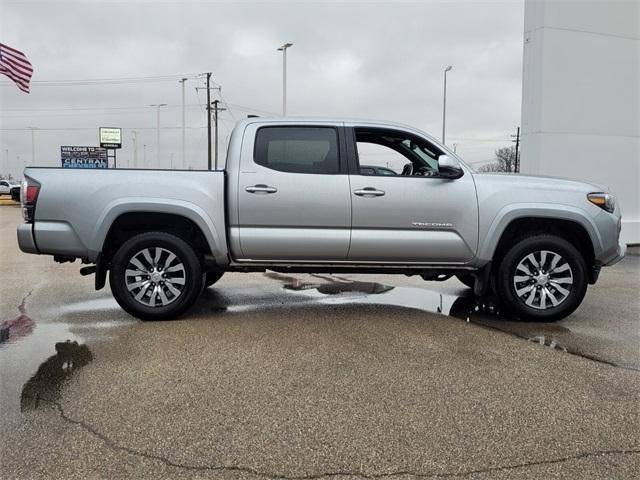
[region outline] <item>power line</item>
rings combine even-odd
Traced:
[[[83,131],[96,130],[100,127],[97,126],[93,127],[33,127],[40,131]],[[156,130],[158,127],[141,127],[134,126],[130,127],[120,127],[124,130]],[[0,131],[30,131],[31,127],[17,127],[15,128],[0,128]],[[159,128],[162,130],[168,130],[181,129],[183,126],[165,126]],[[195,130],[206,129],[208,126],[187,126],[186,129]]]
[[[509,140],[511,139],[502,137],[498,138],[491,138],[471,137],[450,137],[450,140],[453,140],[465,142],[506,142],[511,141]]]
[[[195,75],[188,76],[186,75],[166,75],[162,76],[130,77],[99,78],[91,79],[75,79],[53,80],[37,80],[30,82],[35,85],[52,87],[73,86],[111,85],[138,84],[143,83],[166,82],[172,82],[184,77],[191,78],[196,78]],[[0,82],[0,86],[13,86],[13,83],[7,82]]]
[[[36,108],[14,109],[3,109],[3,112],[39,112],[43,111],[45,112],[84,111],[107,110],[148,110],[150,105],[133,105],[131,106],[98,106],[76,107],[67,107],[45,108]],[[166,108],[181,108],[181,104],[168,104]],[[187,104],[185,107],[200,108],[201,104]]]

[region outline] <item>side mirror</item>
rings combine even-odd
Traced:
[[[458,160],[454,158],[447,155],[440,155],[438,158],[438,168],[439,176],[443,178],[454,179],[459,178],[463,176],[464,172],[459,163]]]

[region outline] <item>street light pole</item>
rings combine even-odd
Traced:
[[[179,81],[182,85],[182,163],[181,168],[184,168],[186,163],[185,154],[185,143],[186,145],[185,138],[185,83],[187,80],[187,78],[183,78]]]
[[[134,154],[133,157],[133,168],[138,168],[138,149],[137,136],[138,132],[135,130],[132,131],[133,137]]]
[[[38,128],[36,127],[29,127],[27,128],[31,130],[31,162],[34,167],[35,165],[35,140],[34,131]]]
[[[443,146],[445,143],[445,137],[446,115],[446,94],[447,76],[447,72],[448,72],[454,68],[450,65],[451,66],[447,66],[444,70],[444,80],[443,103],[443,112],[442,135],[442,140]]]
[[[159,104],[153,104],[149,106],[156,107],[157,109],[157,164],[156,168],[160,168],[160,108],[164,106],[167,106],[167,104],[163,103]]]
[[[286,116],[287,84],[287,49],[294,45],[292,43],[286,43],[276,50],[283,52],[283,92],[282,103],[283,101],[282,108],[282,116]]]

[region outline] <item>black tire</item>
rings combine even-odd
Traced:
[[[122,245],[113,256],[110,271],[110,285],[114,298],[126,312],[142,320],[157,320],[176,319],[194,303],[202,289],[203,276],[199,259],[191,246],[179,237],[163,232],[149,232],[134,236]],[[145,267],[145,271],[134,265],[134,271],[142,273],[138,276],[126,273],[127,267],[133,265],[132,260]],[[154,263],[147,262],[143,254],[144,250],[153,255]],[[135,296],[146,289],[140,300],[136,300]],[[157,266],[154,261],[159,249],[160,255]],[[148,283],[138,288],[132,288],[139,283]],[[154,285],[153,292],[148,290]],[[174,295],[171,291],[179,291]],[[162,262],[169,262],[165,266]],[[172,253],[176,258],[171,258]],[[159,300],[161,305],[156,305]]]
[[[207,288],[215,284],[224,274],[224,272],[217,272],[213,271],[215,272],[206,272],[204,282],[204,288]]]
[[[469,288],[474,289],[475,285],[475,277],[472,275],[465,274],[467,275],[456,275],[457,279],[462,283]]]
[[[581,303],[585,295],[588,281],[586,263],[580,252],[567,241],[554,235],[541,234],[519,240],[510,248],[499,265],[496,277],[496,285],[499,296],[506,309],[519,318],[531,321],[555,321],[570,315]],[[556,255],[560,257],[554,269],[552,267]],[[532,253],[534,262],[527,260]]]

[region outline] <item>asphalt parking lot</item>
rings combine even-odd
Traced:
[[[510,322],[492,304],[477,305],[456,279],[437,284],[406,277],[255,274],[230,274],[204,293],[194,309],[180,321],[142,323],[121,311],[107,290],[93,291],[93,277],[80,277],[78,264],[56,265],[51,258],[20,254],[15,241],[15,226],[20,220],[18,207],[0,207],[2,325],[0,415],[0,478],[272,478],[281,479],[354,478],[639,478],[640,470],[640,256],[632,255],[605,271],[576,314],[555,324]]]

